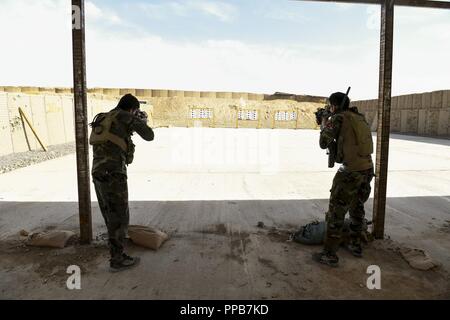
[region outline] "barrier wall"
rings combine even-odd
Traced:
[[[153,123],[157,127],[167,127],[171,126],[184,127],[201,126],[208,127],[231,128],[285,128],[287,129],[316,128],[314,112],[321,104],[305,102],[298,102],[290,100],[277,100],[269,101],[247,100],[241,98],[233,98],[188,97],[151,98],[146,97],[140,99],[151,106]],[[297,121],[273,121],[277,111],[290,111],[295,109],[298,118]],[[195,109],[211,110],[212,118],[200,119],[195,119],[191,118],[191,111]],[[257,120],[238,120],[239,110],[257,111]]]
[[[265,99],[265,95],[234,92],[204,92],[165,90],[135,89],[103,89],[96,88],[88,90],[88,122],[98,113],[110,110],[117,104],[119,98],[126,93],[136,94],[142,103],[141,108],[149,114],[149,125],[153,127],[167,127],[171,126],[186,127],[198,126],[238,128],[283,128],[290,129],[317,128],[313,112],[324,103],[300,102],[296,100]],[[43,143],[48,146],[74,141],[74,120],[73,97],[71,89],[63,88],[10,87],[0,87],[0,155],[18,152],[28,151],[27,137],[32,151],[40,148],[31,130],[22,124],[18,108],[21,107],[28,116]],[[193,119],[190,112],[193,108],[211,110],[211,119]],[[257,114],[257,121],[243,120],[238,120],[239,110],[255,110]],[[296,112],[297,117],[296,121],[282,121],[275,119],[276,112]]]
[[[74,126],[73,96],[65,94],[43,94],[39,91],[37,95],[21,93],[0,92],[0,155],[41,149],[39,144],[33,133],[25,121],[23,123],[18,110],[19,106],[29,119],[42,142],[47,146],[75,141]],[[88,115],[89,121],[91,121],[94,109],[98,112],[108,110],[118,102],[113,100],[88,97],[88,106],[89,110]]]
[[[404,95],[392,97],[391,110],[391,132],[413,134],[427,136],[450,137],[450,89],[416,94]],[[366,118],[371,125],[373,131],[376,131],[377,125],[377,117],[378,99],[368,100],[356,101],[351,104],[357,106],[360,111],[365,114]]]
[[[317,128],[313,112],[324,103],[295,101],[303,96],[295,96],[295,100],[279,100],[267,95],[233,92],[203,92],[168,90],[138,89],[111,89],[95,88],[88,91],[88,118],[90,122],[95,114],[109,110],[114,107],[121,96],[127,93],[136,94],[144,103],[141,108],[149,114],[150,125],[154,127],[172,126],[187,127],[199,125],[219,127],[308,129]],[[39,149],[40,147],[28,126],[22,123],[18,110],[20,106],[28,116],[41,139],[45,145],[53,145],[74,141],[74,128],[73,97],[71,88],[13,87],[0,87],[0,155]],[[429,92],[392,97],[391,126],[392,132],[431,136],[450,137],[450,90]],[[374,132],[377,128],[377,99],[352,102],[366,117]],[[193,108],[208,109],[212,110],[212,119],[192,119],[190,113]],[[257,121],[238,120],[239,110],[257,110]],[[276,112],[296,112],[298,118],[294,121],[281,121],[275,117]]]
[[[128,93],[130,93],[138,97],[152,98],[183,97],[193,98],[226,99],[242,99],[254,101],[272,100],[279,99],[277,95],[260,94],[241,92],[223,92],[201,91],[163,90],[165,89],[147,89],[125,88],[93,88],[88,89],[88,93],[109,96],[116,98]],[[55,88],[33,87],[26,87],[0,86],[0,91],[17,93],[19,92],[32,94],[41,93],[55,93],[68,94],[73,93],[73,88]],[[298,95],[284,94],[291,99],[300,102],[309,102],[324,103],[326,98],[306,95]],[[283,100],[288,100],[288,98],[280,98]]]

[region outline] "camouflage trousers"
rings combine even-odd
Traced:
[[[128,189],[127,184],[127,175],[119,173],[97,172],[92,174],[95,190],[102,215],[105,221],[108,232],[110,253],[112,262],[119,262],[123,260],[124,243],[129,223]]]
[[[359,243],[361,239],[365,215],[364,204],[369,198],[371,190],[370,184],[374,176],[373,168],[368,170],[353,172],[343,171],[339,170],[334,177],[332,187],[330,191],[329,209],[326,215],[327,228],[324,249],[332,253],[336,253],[341,243],[342,233],[346,213],[349,212],[350,218],[350,240]]]

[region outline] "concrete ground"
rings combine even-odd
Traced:
[[[318,149],[318,130],[295,130],[180,128],[162,128],[156,130],[156,140],[150,143],[134,138],[137,148],[134,162],[129,168],[129,184],[131,223],[155,226],[170,233],[172,237],[157,251],[151,251],[129,244],[129,251],[142,257],[141,265],[134,269],[114,274],[107,272],[108,252],[103,237],[105,230],[92,187],[94,235],[97,239],[91,246],[71,246],[64,249],[31,248],[20,245],[17,234],[21,229],[35,231],[54,228],[74,230],[78,229],[76,170],[75,155],[70,155],[0,175],[0,298],[63,299],[286,299],[331,298],[450,299],[449,276],[450,258],[450,140],[396,135],[391,136],[386,224],[387,240],[371,242],[366,248],[364,259],[355,259],[343,249],[339,252],[341,266],[335,270],[311,262],[311,253],[321,248],[286,241],[288,232],[315,219],[324,219],[332,178],[337,168],[328,169],[325,151]],[[398,252],[400,247],[413,247],[423,249],[442,266],[430,271],[420,271],[411,268]],[[66,268],[73,264],[80,265],[82,272],[82,289],[71,291],[66,288]],[[369,290],[366,286],[368,265],[378,265],[381,270],[381,290]],[[367,216],[371,217],[373,193],[366,206]],[[267,228],[256,228],[258,221],[263,221]]]

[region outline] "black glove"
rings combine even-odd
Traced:
[[[137,110],[132,114],[138,118],[143,121],[146,122],[148,121],[148,116],[146,112],[141,110]]]

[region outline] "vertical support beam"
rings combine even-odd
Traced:
[[[383,0],[381,11],[380,53],[379,93],[378,104],[378,120],[377,135],[376,158],[376,171],[373,216],[374,227],[373,231],[375,238],[380,239],[384,237],[387,180],[390,127],[391,94],[392,72],[393,44],[394,0]]]
[[[72,0],[72,34],[73,56],[74,99],[76,152],[77,168],[78,193],[80,228],[80,241],[84,244],[89,244],[92,239],[92,226],[91,209],[90,186],[89,153],[88,141],[87,106],[86,81],[85,41],[85,13],[84,0]]]

